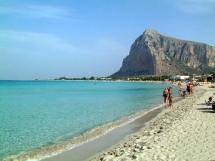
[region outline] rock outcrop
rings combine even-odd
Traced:
[[[117,77],[129,76],[152,75],[164,75],[187,74],[199,74],[208,73],[211,71],[215,71],[215,47],[213,47],[203,43],[181,40],[170,37],[164,36],[160,34],[156,31],[151,29],[147,29],[142,35],[138,37],[132,45],[130,51],[129,55],[123,60],[122,66],[119,71],[111,75]]]

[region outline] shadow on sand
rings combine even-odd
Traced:
[[[215,111],[201,111],[204,113],[214,113],[215,115]]]
[[[201,104],[196,104],[199,105],[206,105],[206,103],[199,103]]]
[[[214,109],[213,111],[212,108],[213,107],[210,107],[206,108],[197,108],[197,110],[199,110],[204,113],[215,113]]]
[[[205,111],[206,110],[211,110],[213,109],[209,107],[207,108],[197,108],[197,110]]]

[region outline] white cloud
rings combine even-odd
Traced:
[[[5,31],[0,31],[0,43],[2,47],[0,50],[1,53],[3,53],[2,50],[6,48],[9,48],[18,50],[23,49],[21,50],[26,50],[26,52],[38,51],[42,52],[52,51],[64,53],[69,53],[78,52],[78,47],[73,46],[62,39],[55,37],[54,35],[41,33],[31,32],[23,32]]]
[[[4,31],[0,31],[0,79],[21,79],[42,78],[50,77],[55,78],[57,74],[62,74],[67,73],[68,76],[70,72],[73,73],[78,74],[77,68],[81,68],[83,62],[87,52],[86,50],[72,45],[64,40],[53,35],[41,33],[31,32],[24,32]]]
[[[179,11],[186,13],[195,14],[214,14],[215,12],[215,1],[213,0],[185,0],[181,1],[177,1],[176,3],[176,7],[177,7]]]
[[[75,11],[74,9],[63,8],[61,7],[50,6],[34,5],[29,5],[27,6],[23,6],[17,7],[19,6],[13,7],[0,7],[0,14],[9,14],[28,17],[29,18],[38,18],[55,19],[74,20],[75,20],[73,15]]]
[[[41,33],[33,32],[24,32],[8,31],[0,30],[0,79],[18,79],[51,78],[56,78],[59,76],[78,77],[89,76],[106,76],[111,74],[115,72],[120,68],[122,60],[129,52],[129,48],[110,38],[100,38],[95,41],[91,40],[93,45],[87,45],[82,47],[74,46],[70,43],[65,40],[50,34]]]
[[[34,53],[42,53],[46,55],[51,55],[51,53],[55,53],[56,54],[58,53],[62,55],[65,54],[80,56],[81,55],[95,56],[114,55],[118,57],[128,55],[129,51],[129,48],[112,39],[108,38],[98,38],[94,43],[94,45],[90,46],[81,47],[72,45],[72,44],[63,39],[57,37],[53,35],[49,34],[34,32],[22,32],[10,31],[0,30],[0,55],[7,54],[7,53],[14,54],[23,53],[27,54]]]

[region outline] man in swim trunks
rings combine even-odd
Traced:
[[[164,103],[166,107],[167,103],[168,93],[169,93],[168,88],[164,88],[166,89],[163,91]]]

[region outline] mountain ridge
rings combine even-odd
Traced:
[[[180,74],[178,75],[191,74],[202,74],[202,73],[215,71],[215,47],[203,43],[179,39],[172,37],[163,35],[152,29],[146,29],[143,34],[138,37],[131,46],[129,54],[126,58],[123,59],[122,68],[111,76],[114,77],[138,76],[145,75],[173,75]]]

